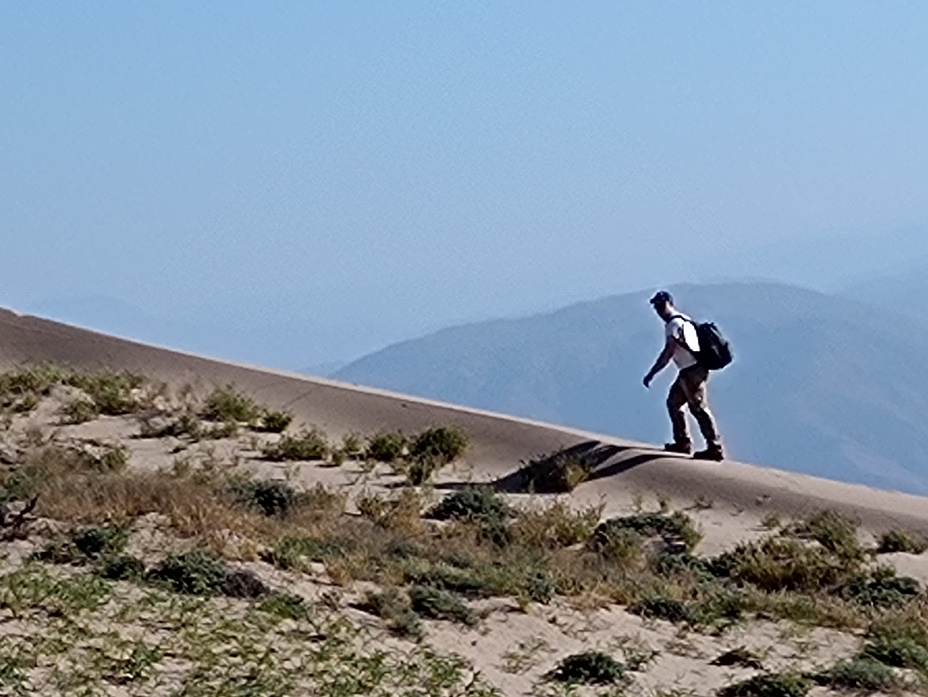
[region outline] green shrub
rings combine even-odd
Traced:
[[[223,388],[217,388],[208,396],[203,413],[203,417],[208,420],[250,424],[256,421],[261,415],[261,411],[255,402],[249,397],[236,390],[229,385]]]
[[[261,417],[260,430],[273,433],[281,433],[287,429],[293,420],[293,415],[287,412],[281,411],[265,411]]]
[[[675,624],[685,624],[691,626],[696,626],[702,624],[702,616],[697,604],[664,595],[650,595],[629,606],[629,611],[646,618],[665,620]]]
[[[610,519],[601,523],[594,533],[593,540],[593,548],[598,548],[605,544],[621,530],[631,531],[643,537],[661,537],[669,546],[680,547],[691,552],[701,539],[701,534],[688,516],[680,512],[670,514],[654,513],[646,513]]]
[[[438,520],[458,520],[474,522],[503,522],[512,515],[511,510],[502,497],[486,487],[469,486],[456,492],[445,498],[427,513],[427,517]]]
[[[898,577],[893,568],[883,567],[866,574],[859,574],[854,576],[841,587],[838,592],[841,597],[853,601],[862,606],[883,609],[898,607],[919,595],[921,589],[918,581],[909,577]]]
[[[838,689],[872,692],[887,692],[900,689],[904,684],[891,668],[878,661],[868,657],[859,657],[853,659],[840,662],[828,670],[815,675],[814,679],[818,684]]]
[[[120,555],[116,556],[106,557],[101,561],[99,572],[103,577],[111,580],[124,581],[137,581],[142,580],[145,576],[145,567],[142,561],[134,557],[127,555]]]
[[[222,594],[228,573],[224,564],[213,555],[199,550],[195,550],[181,554],[170,556],[149,574],[150,580],[165,585],[175,592],[191,595],[210,596]]]
[[[778,674],[763,674],[721,689],[718,693],[720,697],[805,697],[815,684],[815,682],[803,674],[795,672],[787,672]]]
[[[579,510],[574,510],[564,503],[559,501],[542,508],[535,507],[522,509],[517,512],[513,533],[521,542],[528,545],[556,549],[589,542],[600,522],[603,506],[592,506]]]
[[[126,469],[129,463],[129,450],[124,446],[120,444],[106,446],[102,454],[95,460],[99,468],[105,472],[120,472]]]
[[[132,413],[138,410],[142,405],[133,392],[142,387],[145,381],[142,377],[129,373],[115,373],[104,371],[99,373],[85,374],[71,374],[64,379],[65,383],[82,390],[87,394],[102,414],[116,416]]]
[[[238,482],[232,485],[232,492],[239,503],[261,512],[264,516],[282,516],[290,512],[299,497],[295,489],[285,482],[265,480],[249,480],[251,481]]]
[[[86,557],[92,559],[97,559],[104,556],[121,554],[128,543],[129,535],[128,529],[122,526],[113,526],[111,527],[92,527],[84,528],[73,533],[71,540],[77,550]]]
[[[712,560],[709,566],[716,575],[729,578],[740,583],[749,583],[766,592],[790,591],[811,592],[834,586],[856,572],[856,567],[849,567],[847,561],[837,557],[825,549],[808,546],[797,540],[777,537],[770,537],[758,542],[744,543]]]
[[[258,609],[266,613],[285,619],[296,620],[311,620],[312,614],[309,606],[301,596],[287,593],[271,593],[258,604]]]
[[[588,480],[591,472],[591,466],[581,459],[562,454],[557,454],[552,456],[546,456],[523,463],[519,470],[518,474],[524,485],[529,491],[540,493],[569,493],[582,483]]]
[[[418,614],[425,617],[438,620],[446,620],[472,626],[477,623],[477,616],[461,599],[452,593],[434,587],[417,585],[410,590],[411,607]]]
[[[410,600],[395,589],[389,589],[381,593],[369,592],[361,605],[361,609],[385,620],[388,628],[395,635],[408,638],[421,639],[423,632],[421,620],[412,607]]]
[[[601,685],[622,683],[626,681],[626,667],[608,655],[598,651],[589,651],[571,655],[562,660],[553,671],[546,676],[549,680],[570,684],[580,684]]]
[[[277,443],[265,447],[264,456],[268,459],[278,461],[302,461],[325,460],[329,453],[329,446],[325,434],[315,428],[301,433],[295,436],[284,435]]]
[[[273,549],[264,552],[261,556],[262,560],[279,568],[287,570],[301,568],[304,559],[315,562],[323,562],[329,559],[343,556],[348,551],[344,543],[337,541],[321,540],[305,537],[285,537],[278,542]]]
[[[395,462],[403,457],[408,446],[408,440],[402,433],[396,432],[381,432],[371,437],[368,443],[366,453],[368,458],[381,462]]]
[[[435,473],[440,469],[442,465],[440,460],[432,456],[426,455],[418,455],[411,461],[406,469],[406,476],[408,483],[412,486],[420,486],[430,481]]]
[[[74,399],[62,408],[62,415],[66,423],[74,425],[86,423],[95,420],[100,414],[99,409],[95,403],[86,399]]]
[[[928,634],[921,625],[914,625],[901,622],[888,622],[884,625],[876,627],[871,633],[863,650],[862,657],[877,661],[892,667],[915,670],[928,675]]]
[[[442,427],[431,428],[419,434],[414,440],[410,448],[410,453],[413,458],[425,457],[436,460],[441,465],[445,465],[459,458],[466,450],[468,446],[467,436],[459,428],[452,426],[440,426]]]
[[[791,532],[801,537],[815,539],[826,549],[843,559],[851,561],[861,560],[864,555],[857,536],[857,525],[842,514],[830,510],[826,510],[814,515],[803,522],[793,526]]]
[[[882,535],[878,543],[877,553],[882,554],[900,552],[914,554],[921,554],[928,549],[928,540],[922,537],[914,537],[899,531],[890,531]]]

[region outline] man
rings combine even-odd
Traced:
[[[707,448],[692,455],[697,459],[721,461],[724,456],[720,440],[713,417],[708,408],[707,389],[708,370],[699,364],[697,357],[700,349],[696,326],[690,318],[675,309],[672,296],[667,291],[660,291],[650,301],[656,312],[665,323],[665,344],[663,350],[644,380],[644,385],[649,388],[654,377],[666,367],[672,359],[680,370],[666,400],[673,431],[673,442],[665,445],[666,451],[687,454],[693,453],[684,407],[688,406],[698,423]]]

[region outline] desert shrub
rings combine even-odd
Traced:
[[[401,432],[381,432],[371,437],[367,445],[366,454],[370,459],[382,462],[395,462],[403,457],[408,446],[408,440]]]
[[[740,646],[722,654],[712,661],[710,665],[727,667],[730,666],[737,666],[761,671],[763,667],[758,657],[744,646]]]
[[[347,433],[342,437],[341,452],[348,458],[355,458],[364,454],[364,444],[361,436],[356,433]]]
[[[226,567],[220,560],[211,554],[200,550],[195,550],[181,554],[170,556],[149,573],[149,579],[165,586],[178,593],[190,595],[210,596],[222,594],[228,574]]]
[[[120,444],[105,446],[102,453],[95,459],[99,469],[105,472],[121,472],[128,466],[129,460],[129,450],[124,446]]]
[[[129,555],[106,556],[101,562],[99,569],[100,575],[107,579],[121,581],[137,581],[142,580],[145,576],[145,565],[141,560]]]
[[[305,537],[284,537],[271,549],[264,552],[261,556],[262,560],[279,568],[287,570],[300,568],[305,560],[316,562],[323,562],[332,558],[344,556],[347,550],[343,542],[332,540],[324,540]]]
[[[82,374],[76,373],[66,376],[63,381],[67,384],[82,390],[88,395],[100,413],[115,416],[132,413],[140,409],[142,405],[134,392],[143,386],[145,381],[142,377],[127,372],[117,373],[104,371],[97,373]]]
[[[422,503],[420,496],[416,492],[406,489],[394,498],[387,498],[377,495],[364,495],[359,497],[356,502],[359,511],[363,516],[384,528],[392,530],[415,531],[421,526],[421,518],[420,514]]]
[[[915,670],[928,675],[928,633],[923,625],[904,622],[899,622],[890,620],[872,629],[862,652],[861,657],[871,659],[892,667]]]
[[[369,592],[359,608],[383,619],[391,633],[401,637],[418,639],[422,637],[423,631],[421,620],[412,607],[411,601],[396,589],[389,589],[383,592]]]
[[[872,692],[888,692],[900,689],[903,685],[898,675],[888,666],[878,661],[868,657],[859,657],[840,662],[828,670],[816,674],[812,677],[818,684],[836,689]]]
[[[287,429],[293,420],[293,415],[288,412],[282,411],[273,411],[267,410],[263,412],[260,420],[259,429],[266,432],[275,433],[281,433]]]
[[[543,508],[528,508],[517,512],[512,534],[525,544],[553,549],[589,542],[601,520],[602,506],[592,506],[579,510],[573,510],[567,505],[559,501]]]
[[[240,569],[235,570],[227,570],[224,578],[221,583],[220,590],[223,594],[230,597],[248,599],[255,599],[262,598],[268,595],[269,591],[267,587],[253,572]]]
[[[467,436],[459,428],[452,426],[442,426],[428,429],[419,434],[413,441],[410,447],[410,453],[413,458],[424,457],[435,460],[441,465],[445,465],[459,458],[466,450],[468,446]]]
[[[452,621],[470,626],[477,624],[477,616],[459,597],[452,593],[444,590],[428,586],[416,585],[410,591],[411,608],[418,614],[431,619]]]
[[[629,606],[629,611],[646,618],[665,620],[677,624],[685,624],[691,626],[696,626],[702,624],[703,619],[698,606],[695,602],[687,601],[661,594],[653,594],[645,597]]]
[[[486,487],[471,486],[460,490],[445,498],[428,512],[427,517],[438,520],[458,520],[474,522],[504,522],[511,514],[510,509],[502,497]]]
[[[881,535],[878,544],[877,553],[881,554],[902,552],[913,554],[921,554],[928,549],[928,540],[922,537],[911,536],[903,532],[897,531],[890,531]]]
[[[632,530],[620,527],[610,530],[602,530],[598,536],[594,537],[591,546],[602,558],[623,568],[634,566],[642,557],[644,553],[644,540],[640,534]]]
[[[524,485],[530,491],[540,493],[569,493],[582,483],[588,480],[591,472],[591,466],[581,459],[564,454],[558,454],[551,456],[546,456],[523,463],[518,474]]]
[[[749,583],[766,592],[789,591],[814,592],[824,587],[834,586],[856,572],[856,566],[849,567],[846,560],[840,559],[824,548],[811,547],[797,540],[777,537],[770,537],[759,542],[745,543],[728,552],[723,553],[711,561],[711,568],[716,575],[726,577],[741,583]]]
[[[847,581],[838,591],[840,596],[863,606],[884,609],[900,606],[919,595],[921,589],[918,581],[909,577],[899,577],[891,567],[882,567],[865,574],[857,574]]]
[[[299,497],[295,489],[285,482],[265,480],[251,480],[240,482],[236,482],[231,485],[231,490],[237,501],[241,504],[261,512],[264,516],[282,516],[290,512]]]
[[[100,411],[95,403],[87,399],[79,398],[71,401],[62,408],[62,417],[66,423],[74,425],[85,423],[95,420],[100,415]]]
[[[568,684],[580,684],[601,685],[623,683],[626,679],[626,667],[607,654],[597,651],[589,651],[571,655],[559,662],[556,668],[547,675],[547,679]]]
[[[309,620],[313,616],[310,607],[301,596],[293,594],[273,592],[268,594],[258,605],[258,609],[264,612],[284,619],[297,620]]]
[[[815,686],[815,682],[807,676],[797,672],[786,672],[777,674],[763,674],[754,676],[744,681],[722,688],[718,693],[720,697],[804,697]]]
[[[441,462],[438,458],[428,455],[419,455],[412,459],[405,470],[407,482],[412,486],[420,486],[430,481],[436,472],[440,470],[442,466]]]
[[[140,438],[164,438],[169,437],[182,438],[186,437],[197,441],[203,434],[203,427],[197,415],[190,412],[184,412],[178,417],[165,420],[161,418],[154,420],[150,418],[142,418],[140,426]]]
[[[203,417],[208,420],[250,424],[256,421],[261,415],[261,411],[255,402],[250,398],[229,385],[222,388],[216,388],[207,398],[203,412]]]
[[[839,513],[830,510],[826,510],[812,516],[806,520],[793,526],[789,532],[803,538],[811,538],[818,542],[826,549],[843,559],[851,561],[863,559],[863,551],[857,536],[857,525],[851,520]]]
[[[598,548],[609,541],[620,530],[631,531],[643,537],[661,537],[670,547],[679,547],[691,552],[701,538],[701,535],[689,517],[679,511],[671,514],[653,513],[645,513],[609,519],[598,526],[594,533],[593,542],[594,548]]]
[[[33,556],[37,559],[52,563],[77,563],[120,554],[128,543],[129,532],[125,527],[119,526],[102,527],[92,526],[79,529],[73,532],[67,541],[47,545]]]
[[[325,434],[315,428],[294,436],[284,435],[277,443],[266,446],[262,454],[268,459],[278,461],[302,461],[323,460],[329,455],[329,446]]]

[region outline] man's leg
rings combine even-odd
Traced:
[[[667,446],[668,450],[687,453],[691,452],[691,442],[684,410],[688,400],[682,378],[678,376],[670,389],[666,402],[673,432],[673,443]]]
[[[692,414],[696,419],[706,443],[706,453],[721,455],[722,446],[714,418],[709,408],[707,390],[708,371],[702,368],[694,368],[686,372],[681,381],[688,405]]]

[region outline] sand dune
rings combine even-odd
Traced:
[[[580,500],[596,499],[623,504],[636,494],[665,495],[684,502],[705,498],[724,505],[728,514],[755,518],[774,511],[797,516],[827,507],[857,517],[864,528],[876,532],[893,527],[928,533],[928,499],[727,461],[719,464],[663,456],[654,446],[625,441],[606,436],[286,372],[230,363],[116,338],[11,311],[0,311],[0,368],[5,369],[22,364],[52,362],[83,369],[104,368],[135,371],[175,386],[188,383],[205,388],[232,382],[271,407],[289,409],[298,421],[316,425],[334,435],[354,430],[369,432],[382,428],[414,430],[445,423],[457,424],[467,432],[473,444],[467,458],[473,479],[498,481],[514,471],[522,460],[587,443],[612,450],[611,456],[599,464],[593,480],[581,486],[573,495]]]

